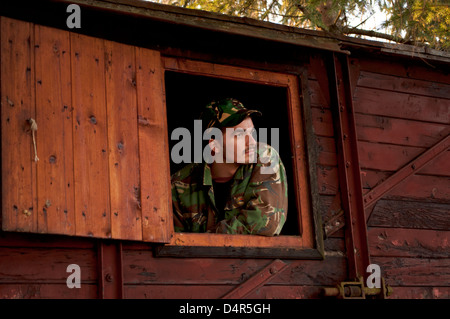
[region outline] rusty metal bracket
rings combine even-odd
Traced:
[[[386,299],[392,294],[393,290],[390,286],[386,284],[384,278],[381,278],[381,288],[369,288],[364,286],[364,282],[361,276],[358,281],[349,281],[340,283],[334,287],[325,287],[322,292],[324,297],[335,297],[339,299]]]
[[[268,265],[244,282],[233,289],[222,297],[222,299],[239,299],[244,298],[252,292],[257,289],[263,286],[267,282],[283,270],[288,267],[288,264],[278,259],[276,259]]]

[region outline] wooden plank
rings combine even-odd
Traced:
[[[45,247],[64,248],[78,248],[93,249],[95,244],[91,240],[87,238],[51,235],[46,235],[26,233],[0,232],[0,247],[32,247],[41,248]]]
[[[191,285],[221,285],[225,284],[236,285],[251,277],[254,273],[267,265],[268,259],[211,258],[184,258],[180,259],[166,258],[154,258],[151,251],[144,250],[123,250],[123,267],[129,271],[124,272],[124,283],[125,287],[129,285],[172,285],[176,284]],[[289,260],[289,268],[278,275],[267,284],[274,285],[333,285],[346,278],[346,258],[342,256],[329,256],[326,262],[316,260]]]
[[[72,89],[72,95],[74,111],[74,168],[75,198],[76,234],[82,236],[111,237],[111,232],[108,160],[107,124],[105,86],[105,57],[103,40],[71,33]]]
[[[450,299],[450,287],[426,287],[404,286],[393,286],[393,294],[388,299]]]
[[[311,109],[313,124],[314,131],[317,136],[334,137],[333,121],[330,109],[312,107]]]
[[[449,149],[445,152],[443,152],[430,161],[422,168],[418,170],[417,174],[430,175],[436,175],[441,176],[450,177],[450,167],[448,164],[450,161],[450,149]]]
[[[360,141],[358,151],[360,154],[360,161],[362,169],[368,169],[386,171],[397,171],[412,161],[427,150],[426,148],[384,144],[375,143]],[[419,170],[416,168],[415,172]]]
[[[322,299],[322,287],[316,286],[306,286],[304,285],[300,286],[296,286],[292,285],[286,286],[267,285],[248,295],[247,299]]]
[[[369,192],[364,195],[364,202],[366,207],[370,205],[399,184],[424,166],[441,153],[447,153],[446,150],[449,146],[450,142],[450,135],[449,135],[421,154],[413,160],[392,175],[384,181]],[[444,168],[445,171],[449,169]],[[366,217],[369,218],[370,214]]]
[[[361,169],[361,173],[362,185],[364,195],[366,194],[377,185],[385,180],[395,172],[389,171],[382,171],[367,169]]]
[[[411,198],[415,198],[420,199],[422,198],[437,201],[449,202],[450,196],[450,185],[448,177],[431,176],[423,175],[415,175],[411,176],[389,192],[388,195],[393,196],[407,196]]]
[[[22,284],[0,284],[0,298],[3,299],[97,299],[97,286],[94,284],[83,283],[80,289],[68,289],[66,284],[31,283]]]
[[[442,204],[426,202],[392,200],[391,200],[379,200],[376,204],[369,220],[368,221],[368,226],[373,227],[410,228],[417,229],[450,230],[450,223],[448,215],[450,204]]]
[[[359,80],[361,72],[359,60],[357,58],[353,58],[349,57],[348,61],[349,61],[348,69],[349,73],[349,79],[350,89],[353,94],[356,90],[357,84]]]
[[[312,200],[310,188],[310,183],[308,182],[309,170],[307,166],[307,153],[304,133],[306,130],[302,116],[302,107],[298,98],[301,94],[299,88],[302,83],[299,83],[299,78],[295,76],[291,76],[287,78],[289,84],[288,91],[289,100],[288,98],[289,109],[288,116],[291,135],[290,139],[292,144],[291,148],[294,155],[293,167],[294,171],[294,182],[296,186],[296,194],[299,225],[300,234],[302,238],[302,245],[306,248],[314,248],[313,220],[311,212],[312,204]],[[303,80],[306,81],[306,73]],[[311,118],[308,114],[308,120]],[[306,91],[305,88],[302,92]]]
[[[339,182],[338,171],[337,167],[317,165],[317,176],[318,180],[319,194],[324,195],[335,195],[339,188]]]
[[[436,68],[432,69],[426,66],[410,63],[410,60],[405,60],[405,62],[399,62],[398,60],[382,59],[378,59],[359,57],[358,61],[362,70],[374,73],[390,75],[411,79],[415,79],[425,81],[437,83],[450,84],[450,81],[447,73],[443,70]]]
[[[2,158],[1,162],[2,176],[2,229],[6,231],[18,231],[33,232],[37,231],[37,218],[36,165],[34,161],[35,156],[32,137],[28,119],[36,118],[35,107],[34,28],[33,24],[7,18],[1,16],[1,138]]]
[[[246,297],[262,286],[269,281],[275,276],[284,270],[289,266],[282,261],[278,259],[276,259],[244,282],[238,285],[230,291],[225,294],[221,299],[241,299]]]
[[[370,252],[371,256],[397,257],[434,258],[448,258],[450,255],[450,246],[448,240],[450,237],[450,231],[440,231],[430,230],[395,228],[388,228],[370,227],[368,230],[368,236]]]
[[[400,92],[418,95],[448,99],[450,96],[450,84],[444,84],[428,80],[428,81],[406,78],[393,75],[380,74],[372,72],[362,71],[360,74],[358,82],[358,86],[362,87],[373,88],[389,91]]]
[[[324,137],[317,136],[316,139],[317,144],[318,148],[318,155],[317,164],[319,164],[325,166],[337,166],[336,147],[334,138]]]
[[[88,249],[76,249],[56,248],[52,247],[48,248],[39,248],[5,247],[0,250],[0,272],[2,275],[0,278],[0,284],[9,283],[28,283],[32,284],[41,283],[54,283],[65,284],[69,275],[66,268],[71,264],[78,264],[81,269],[81,283],[92,284],[96,284],[97,276],[97,271],[96,254],[94,250]]]
[[[142,235],[144,241],[160,242],[169,243],[173,230],[172,202],[171,195],[167,121],[164,97],[163,71],[159,52],[145,49],[136,48],[138,124],[140,169],[141,179]]]
[[[39,138],[37,138],[37,148],[39,152],[40,161],[37,167],[38,201],[38,232],[75,235],[75,227],[73,163],[72,122],[71,79],[70,41],[68,32],[36,25],[35,31],[36,77],[36,119],[39,129]]]
[[[325,234],[327,238],[337,232],[345,226],[345,216],[341,199],[341,193],[337,192],[333,199],[331,204],[328,208],[328,211],[324,214],[323,223]]]
[[[424,287],[445,286],[450,286],[450,259],[448,258],[439,259],[419,258],[408,258],[398,257],[394,258],[390,257],[373,257],[372,262],[379,265],[381,269],[381,275],[385,278],[388,285],[395,286],[420,286]]]
[[[330,107],[329,98],[329,92],[325,91],[320,85],[320,82],[316,80],[310,80],[309,78],[308,83],[308,91],[310,98],[312,107],[324,108],[328,108]]]
[[[449,99],[433,98],[397,92],[357,87],[354,97],[355,112],[360,113],[385,116],[428,122],[448,124],[450,116]]]
[[[307,81],[311,91],[310,94],[312,95],[311,99],[311,103],[316,106],[317,105],[324,107],[330,107],[331,103],[329,83],[327,72],[327,66],[325,61],[323,55],[310,55],[310,62],[308,66],[308,71],[309,77],[317,80],[317,84],[311,81]],[[313,96],[319,97],[321,99],[314,99]],[[318,102],[320,104],[315,104]]]
[[[356,120],[358,140],[362,141],[402,145],[406,146],[423,147],[427,148],[432,146],[437,142],[450,133],[450,125],[446,124],[439,124],[393,118],[375,115],[356,114]]]
[[[303,239],[299,236],[275,236],[271,237],[265,236],[255,236],[232,234],[212,234],[190,233],[175,233],[170,245],[183,246],[202,246],[209,247],[207,246],[222,247],[231,247],[235,248],[242,247],[267,248],[303,248]]]
[[[180,285],[127,285],[124,290],[125,298],[134,299],[217,299],[231,289],[230,285]],[[278,286],[272,285],[268,286],[266,285],[247,296],[246,299],[311,299],[320,298],[322,289],[320,286],[286,286],[282,285]]]
[[[448,193],[449,195],[448,177],[446,171],[440,173],[444,176],[413,175],[404,180],[400,185],[393,188],[385,195],[385,198],[398,196],[402,197],[419,198],[424,198],[433,201],[438,201],[449,202]],[[394,173],[392,172],[368,170],[362,170],[361,174],[363,182],[363,188],[366,194],[377,185],[385,180]],[[439,156],[436,161],[441,159]],[[431,161],[429,165],[434,164]],[[418,172],[423,172],[425,169]]]
[[[292,83],[292,81],[295,77],[286,74],[240,67],[234,67],[230,66],[184,59],[168,57],[163,57],[163,65],[166,70],[169,70],[213,77],[218,77],[223,79],[238,80],[260,84],[266,84],[274,86],[280,86],[285,87]]]
[[[437,178],[442,177],[450,177],[450,171],[448,167],[448,163],[450,158],[450,151],[445,151],[447,152],[443,152],[435,158],[431,160],[425,165],[415,173],[417,179],[425,179],[428,177],[420,177],[420,175],[433,175]],[[362,169],[361,173],[364,183],[364,188],[369,190],[373,188],[382,182],[395,173],[395,171],[382,171],[370,169],[366,168],[367,169]],[[431,176],[427,178],[432,178]]]
[[[345,249],[342,238],[328,238],[324,243],[325,249],[331,251],[344,251]],[[152,249],[152,244],[143,242],[123,242],[122,246],[124,250],[142,250],[151,251]],[[327,197],[325,197],[325,200],[327,200]]]
[[[210,285],[206,284],[202,285],[185,285],[181,284],[159,285],[142,285],[126,285],[124,288],[124,298],[127,299],[218,299],[233,287],[230,285]]]
[[[412,175],[384,195],[384,199],[400,197],[404,199],[407,198],[411,200],[418,200],[425,199],[434,202],[441,202],[448,203],[450,191],[449,186],[448,177],[421,175]],[[368,186],[369,184],[376,185],[386,179],[390,174],[386,172],[366,171],[362,173],[366,175],[364,186],[367,187],[366,195],[373,187]]]
[[[142,228],[140,194],[139,167],[139,153],[138,138],[135,57],[134,47],[105,40],[105,45],[107,124],[109,156],[109,169],[111,212],[111,225],[112,237],[118,239],[142,240]]]
[[[320,211],[320,195],[318,191],[318,183],[315,163],[321,160],[318,154],[318,149],[316,137],[314,133],[310,99],[308,93],[308,74],[307,69],[303,69],[299,78],[300,82],[300,91],[301,99],[300,99],[304,129],[296,134],[305,135],[305,140],[304,147],[306,151],[304,156],[308,160],[304,163],[306,172],[308,173],[301,177],[304,178],[309,186],[308,194],[309,192],[310,207],[313,217],[311,220],[310,231],[315,240],[311,247],[315,247],[320,254],[324,255],[324,238],[322,228],[322,215]],[[305,223],[303,219],[301,223]]]

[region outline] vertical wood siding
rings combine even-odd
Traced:
[[[167,242],[171,227],[169,218],[171,203],[165,110],[159,52],[141,49],[136,56],[135,47],[2,17],[1,21],[2,95],[2,226],[2,230],[45,233],[160,242]],[[39,161],[34,163],[34,144],[28,119],[34,119],[38,127],[35,140]],[[149,119],[149,125],[139,125],[139,119]],[[142,84],[137,86],[137,75]],[[140,198],[145,193],[144,204]]]

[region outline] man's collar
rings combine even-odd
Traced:
[[[203,178],[203,185],[206,186],[211,186],[212,184],[212,177],[211,170],[210,166],[206,163],[204,163]]]
[[[205,163],[203,163],[204,167],[203,172],[203,185],[206,186],[211,186],[212,184],[212,179],[211,168],[209,164]],[[238,180],[243,180],[244,178],[244,173],[245,165],[247,164],[243,164],[238,167],[233,177],[233,179]]]

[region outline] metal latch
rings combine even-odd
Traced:
[[[362,277],[359,277],[359,281],[354,281],[342,282],[334,287],[327,287],[323,288],[323,295],[326,297],[335,297],[341,299],[386,299],[392,294],[393,290],[390,286],[386,284],[384,278],[381,278],[381,288],[370,288],[364,286],[364,282]]]

